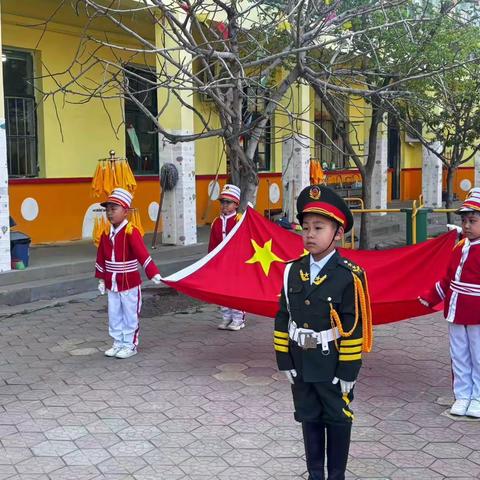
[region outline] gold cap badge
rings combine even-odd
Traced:
[[[321,191],[319,187],[318,186],[314,186],[310,188],[309,195],[312,199],[317,200],[319,199],[321,195]]]

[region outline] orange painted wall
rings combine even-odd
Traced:
[[[91,179],[87,178],[70,179],[11,180],[9,185],[10,203],[10,213],[17,223],[15,230],[24,232],[31,237],[34,244],[77,240],[82,239],[82,229],[84,217],[90,206],[105,199],[91,197],[90,183]],[[149,216],[148,209],[151,202],[159,202],[160,188],[158,180],[154,178],[140,177],[137,181],[137,189],[134,199],[133,206],[139,209],[143,226],[146,232],[153,231],[155,223]],[[210,223],[219,213],[219,205],[217,201],[211,201],[206,217],[208,183],[215,178],[212,176],[199,176],[196,183],[197,195],[197,221],[199,225]],[[269,204],[271,209],[281,208],[282,204],[281,191],[281,175],[274,174],[261,174],[257,202],[257,210],[262,213],[269,207],[267,194],[269,185],[276,182],[280,190],[280,198],[278,202]],[[38,204],[38,215],[33,221],[28,221],[23,218],[21,211],[22,203],[27,198],[33,198]],[[221,187],[226,181],[226,175],[219,178]]]
[[[10,202],[10,213],[17,223],[15,230],[24,232],[32,238],[32,244],[77,240],[82,239],[82,229],[85,213],[90,206],[105,199],[92,198],[90,188],[90,179],[66,179],[51,181],[47,180],[31,181],[11,181],[9,186]],[[150,203],[159,201],[159,190],[158,181],[150,180],[139,182],[133,206],[139,208],[142,222],[146,231],[153,231],[154,223],[148,216],[148,207]],[[38,204],[38,215],[36,219],[28,221],[23,218],[21,211],[22,202],[27,198],[33,198]]]
[[[422,170],[419,168],[413,168],[409,169],[402,169],[401,174],[400,187],[401,185],[401,200],[410,200],[417,199],[421,193],[422,187]]]
[[[470,184],[471,189],[474,185],[474,170],[471,166],[457,169],[454,175],[453,186],[453,190],[458,199],[464,200],[469,189],[463,190],[460,185],[463,180],[467,180]],[[443,176],[443,187],[446,191],[446,185],[447,181],[446,176],[446,172],[444,169]]]
[[[418,198],[422,190],[422,170],[419,168],[413,168],[409,169],[403,169],[401,173],[401,200],[412,200]],[[474,169],[471,167],[463,167],[465,168],[460,168],[455,172],[453,186],[454,184],[454,192],[459,200],[464,200],[469,188],[463,189],[461,187],[461,182],[464,180],[468,180],[469,184],[467,182],[466,187],[470,184],[470,188],[474,186]],[[444,169],[443,174],[443,189],[446,190],[446,172]]]

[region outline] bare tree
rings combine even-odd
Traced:
[[[462,2],[437,2],[428,0],[395,5],[387,10],[377,10],[368,15],[359,14],[347,28],[356,33],[346,46],[335,51],[323,51],[324,55],[316,56],[309,52],[301,69],[303,77],[310,83],[334,121],[338,135],[342,138],[345,152],[350,158],[362,176],[363,196],[366,208],[375,208],[372,202],[373,173],[377,152],[376,148],[380,126],[386,119],[386,114],[401,118],[399,105],[405,105],[408,101],[416,105],[417,99],[408,88],[414,82],[421,82],[440,73],[454,72],[465,64],[464,58],[449,58],[440,64],[432,53],[438,45],[437,39],[442,36],[442,25],[445,20],[457,21],[465,15],[466,10],[458,10]],[[366,105],[365,114],[370,120],[365,143],[365,153],[356,145],[363,136],[355,124],[349,123],[348,111],[354,97],[364,97]],[[369,249],[369,215],[362,215],[360,246]],[[353,0],[338,7],[341,16],[342,9],[365,6],[371,3],[366,0]],[[403,115],[403,127],[410,129],[410,121]],[[469,19],[474,14],[469,10]],[[352,90],[352,83],[357,88]]]
[[[422,145],[440,159],[447,173],[447,183],[446,208],[451,208],[453,200],[453,182],[455,173],[459,166],[472,160],[480,149],[480,61],[478,57],[478,41],[480,29],[476,22],[458,16],[443,19],[438,34],[429,46],[427,54],[436,62],[439,72],[433,76],[408,82],[408,87],[412,100],[397,107],[403,115],[402,119],[408,124],[408,132],[420,141]],[[447,64],[458,64],[461,66],[452,70],[442,68]],[[451,222],[451,214],[448,214],[448,221]]]
[[[357,38],[368,36],[368,32],[393,24],[403,23],[403,19],[385,17],[385,22],[365,23],[352,30],[344,26],[379,12],[380,16],[406,2],[406,0],[370,1],[343,7],[339,13],[340,1],[326,2],[315,0],[284,0],[207,1],[139,0],[135,6],[118,1],[72,0],[71,5],[80,14],[86,17],[81,43],[68,69],[63,72],[48,72],[57,81],[57,87],[44,93],[55,100],[59,96],[70,102],[85,102],[97,97],[103,101],[119,98],[132,102],[139,107],[169,143],[187,142],[210,137],[223,139],[230,167],[231,180],[242,188],[242,202],[255,201],[258,179],[255,159],[259,142],[275,113],[287,118],[286,127],[276,128],[272,135],[277,138],[291,135],[304,120],[304,112],[297,112],[293,100],[292,86],[302,78],[312,83],[315,89],[333,95],[344,92],[373,96],[373,90],[367,92],[363,88],[341,87],[346,74],[357,75],[354,69],[339,70],[335,62],[321,66],[322,52],[341,52]],[[137,92],[133,92],[126,80],[129,62],[137,62],[140,57],[152,66],[149,77],[141,78],[146,90],[163,92],[156,116],[146,108]],[[199,131],[185,135],[170,131],[161,115],[172,100],[191,111],[202,127]],[[93,27],[100,20],[107,21],[131,40],[131,46],[99,33]],[[139,13],[148,17],[157,31],[157,42],[145,35],[131,18]],[[207,111],[194,98],[208,99],[212,108]],[[249,105],[261,106],[253,116]],[[93,76],[92,72],[100,68],[103,74]],[[315,70],[308,64],[312,58],[315,63]],[[332,81],[332,76],[343,80]],[[133,75],[142,76],[137,70]]]

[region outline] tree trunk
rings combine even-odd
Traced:
[[[368,139],[368,153],[364,173],[362,176],[363,189],[362,191],[365,209],[370,209],[374,207],[372,199],[372,178],[376,160],[378,131],[379,125],[383,115],[384,110],[377,106],[374,99],[372,99],[372,117]],[[361,230],[360,235],[359,248],[364,249],[369,249],[373,247],[371,240],[371,236],[370,232],[372,223],[372,214],[367,214],[363,213],[361,217]]]
[[[457,166],[448,166],[447,169],[447,183],[446,181],[447,186],[446,207],[448,209],[452,208],[453,204],[453,184],[454,176]],[[451,212],[447,212],[447,223],[453,223],[453,216]]]
[[[373,247],[371,244],[371,237],[370,232],[372,224],[372,214],[362,213],[361,216],[360,230],[359,249],[369,249]],[[369,209],[372,208],[372,173],[371,169],[365,169],[365,175],[362,175],[362,181],[363,187],[362,192],[362,196],[364,203],[365,209]]]
[[[227,154],[230,164],[230,174],[232,183],[238,186],[241,190],[241,199],[240,210],[244,211],[248,203],[256,204],[256,198],[259,180],[255,167],[254,162],[246,156],[242,146],[238,140],[235,138],[230,141],[226,140]]]

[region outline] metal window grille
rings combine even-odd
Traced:
[[[10,176],[38,176],[37,150],[37,139],[35,107],[35,98],[5,96],[5,103],[8,170]]]
[[[159,170],[158,145],[158,135],[154,124],[140,108],[132,101],[127,98],[125,101],[125,128],[134,128],[138,139],[141,152],[141,157],[137,156],[133,148],[127,132],[126,133],[126,156],[134,173],[141,175],[157,174]],[[126,89],[127,93],[133,96],[143,104],[153,115],[157,115],[157,96],[156,89],[146,80],[155,81],[156,79],[155,74],[147,69],[137,68],[127,64],[126,81]]]

